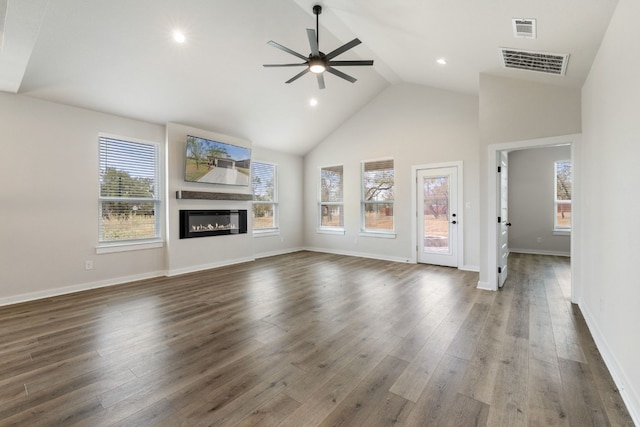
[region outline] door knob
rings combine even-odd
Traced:
[[[453,224],[457,224],[457,221],[454,220],[450,222]]]
[[[505,224],[506,226],[510,227],[512,224],[509,222]]]

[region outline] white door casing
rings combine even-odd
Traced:
[[[568,144],[572,146],[572,165],[574,169],[573,184],[571,250],[571,275],[572,279],[571,294],[571,301],[577,304],[580,300],[581,294],[580,284],[581,270],[579,266],[581,261],[581,227],[580,202],[581,198],[580,163],[580,156],[575,156],[579,146],[580,134],[570,134],[559,136],[502,143],[489,144],[487,150],[487,184],[485,225],[488,231],[486,235],[486,245],[483,252],[487,255],[486,264],[481,265],[480,278],[476,287],[486,290],[498,290],[498,248],[499,244],[497,237],[500,226],[496,220],[498,214],[498,174],[494,173],[499,165],[499,152]]]
[[[509,228],[511,224],[508,219],[508,154],[505,150],[498,153],[499,157],[498,161],[499,167],[498,172],[499,176],[497,189],[498,193],[497,199],[499,204],[498,208],[499,216],[498,222],[499,222],[497,242],[498,240],[498,287],[501,288],[506,280],[508,273],[508,264],[509,248],[508,244]]]

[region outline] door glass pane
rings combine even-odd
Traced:
[[[443,176],[441,177],[425,177],[423,182],[424,202],[424,227],[423,250],[426,252],[448,253],[450,245],[449,226],[449,176]]]

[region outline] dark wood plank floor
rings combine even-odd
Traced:
[[[387,426],[624,426],[633,424],[577,307],[569,303],[570,267],[567,258],[511,254],[509,280],[499,293],[476,290],[477,274],[438,266],[412,265],[308,252],[300,252],[173,278],[161,278],[0,308],[0,425],[159,426],[239,425],[244,426]]]

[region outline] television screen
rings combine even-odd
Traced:
[[[192,182],[248,186],[250,179],[250,164],[251,150],[248,148],[189,135],[187,139],[185,161],[185,181]]]

